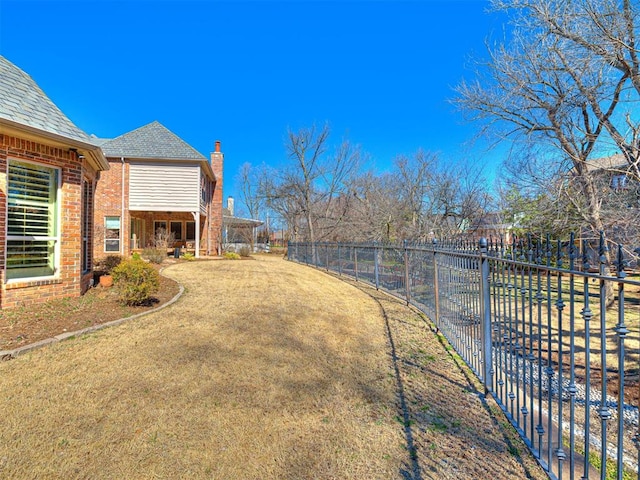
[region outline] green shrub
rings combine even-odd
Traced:
[[[157,292],[159,288],[159,274],[155,268],[143,260],[131,258],[122,262],[112,271],[114,283],[120,302],[126,305],[141,305],[148,301],[153,293]]]
[[[143,251],[142,256],[151,262],[157,264],[161,264],[167,258],[167,254],[166,249],[156,248],[145,248]]]
[[[250,253],[250,248],[246,246],[242,246],[239,251],[240,256],[243,257],[249,257],[251,252]]]
[[[184,260],[191,261],[195,260],[195,256],[194,254],[189,252],[185,252],[182,257],[183,257]]]
[[[137,260],[141,260],[142,258],[142,257],[139,252],[134,252],[132,255],[132,259]]]
[[[237,253],[233,252],[225,252],[223,256],[226,259],[235,260],[239,260],[241,257]]]

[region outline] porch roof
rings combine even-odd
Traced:
[[[257,227],[265,223],[259,220],[225,215],[223,215],[223,225],[227,226],[238,227]]]

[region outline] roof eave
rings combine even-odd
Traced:
[[[205,158],[195,158],[191,159],[185,158],[152,157],[138,157],[123,155],[107,155],[107,158],[117,159],[124,158],[128,160],[148,162],[158,161],[165,162],[192,163],[199,163],[209,178],[215,181],[217,180],[210,164]]]
[[[226,220],[228,221],[230,225],[249,226],[257,227],[264,224],[264,222],[260,220],[246,218],[227,215],[223,215],[223,221]]]
[[[79,154],[84,155],[92,166],[97,170],[109,170],[109,165],[107,159],[99,146],[73,138],[51,132],[17,122],[4,118],[0,118],[0,124],[5,125],[19,133],[25,134],[32,137],[45,138],[62,147],[76,148]]]

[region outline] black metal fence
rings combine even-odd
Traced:
[[[547,239],[527,239],[507,245],[481,240],[477,243],[434,243],[430,245],[392,245],[316,243],[289,243],[288,254],[290,260],[325,269],[363,281],[403,299],[421,310],[429,317],[484,384],[486,392],[493,396],[551,478],[639,479],[640,437],[638,414],[640,399],[640,276],[629,273],[634,264],[619,245],[610,253],[601,237],[597,246],[584,241],[553,242]]]

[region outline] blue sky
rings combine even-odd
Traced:
[[[467,69],[470,55],[483,56],[485,39],[501,33],[501,19],[487,12],[487,0],[340,1],[280,1],[146,0],[128,1],[90,0],[0,0],[0,54],[27,72],[74,123],[89,134],[112,138],[157,120],[207,157],[218,139],[225,154],[224,195],[239,196],[234,177],[243,163],[279,165],[286,159],[284,141],[287,130],[330,122],[333,144],[346,137],[370,155],[369,167],[379,172],[388,169],[397,155],[414,153],[418,148],[439,153],[445,161],[454,163],[463,158],[497,164],[496,152],[487,154],[481,145],[470,145],[477,128],[467,124],[448,101],[453,95],[452,87],[471,72]]]

